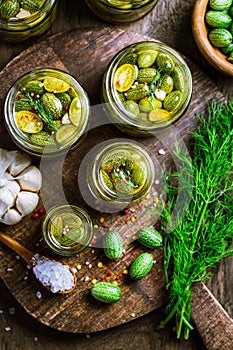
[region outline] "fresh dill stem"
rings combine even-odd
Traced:
[[[167,317],[156,328],[161,330],[172,317],[176,315],[176,328],[177,338],[181,337],[182,331],[186,340],[192,327],[190,321],[191,306],[190,301],[192,283],[206,280],[209,276],[208,268],[213,266],[223,258],[233,255],[233,207],[232,203],[233,193],[233,127],[232,122],[233,104],[232,99],[223,105],[213,99],[209,104],[206,117],[200,116],[200,125],[197,131],[193,134],[194,146],[192,163],[177,148],[176,156],[181,159],[184,165],[173,177],[179,185],[167,186],[168,203],[163,206],[161,216],[169,226],[169,230],[164,237],[164,267],[169,299],[166,309]],[[184,216],[177,210],[175,221],[173,217],[172,208],[179,190],[186,191],[191,191],[191,200],[186,209]],[[188,173],[188,168],[192,177],[189,182],[184,174]],[[172,264],[172,273],[170,278],[168,272]]]
[[[47,123],[48,125],[49,126],[56,131],[58,129],[53,120],[49,115],[48,117],[42,105],[39,100],[40,99],[35,99],[27,92],[26,94],[28,102],[38,111],[39,115],[43,121]]]

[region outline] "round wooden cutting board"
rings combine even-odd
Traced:
[[[128,137],[109,124],[90,129],[85,140],[78,149],[67,155],[65,161],[58,160],[50,161],[42,165],[43,179],[43,186],[42,197],[40,205],[47,208],[58,202],[57,177],[61,175],[65,197],[67,201],[83,206],[91,213],[94,224],[98,223],[96,234],[101,234],[111,228],[118,228],[125,240],[125,246],[126,250],[123,258],[116,262],[111,262],[105,258],[102,249],[89,247],[77,256],[62,259],[69,262],[74,267],[81,264],[81,270],[77,270],[77,287],[71,295],[54,295],[39,285],[31,273],[26,267],[22,259],[16,259],[16,254],[0,243],[0,276],[14,296],[27,312],[39,321],[55,329],[75,333],[100,331],[121,324],[128,322],[149,312],[161,306],[166,301],[166,292],[163,271],[163,252],[162,248],[155,249],[152,253],[156,261],[150,273],[144,278],[137,282],[130,281],[129,276],[123,273],[139,253],[145,250],[136,242],[132,238],[140,227],[154,223],[155,218],[146,211],[149,207],[154,205],[157,189],[153,188],[151,195],[145,201],[125,215],[119,213],[111,214],[101,214],[85,204],[79,191],[77,180],[78,169],[84,155],[94,146],[107,139]],[[99,91],[102,77],[110,60],[120,49],[134,42],[153,39],[137,33],[124,31],[110,27],[100,29],[79,29],[49,37],[24,51],[7,65],[0,74],[0,106],[1,110],[0,129],[0,148],[16,149],[5,128],[2,117],[4,99],[8,90],[13,82],[23,74],[33,69],[45,67],[58,68],[69,72],[78,79],[89,95],[92,107],[100,103]],[[205,111],[206,101],[214,97],[222,98],[221,94],[209,78],[194,64],[187,60],[193,76],[193,94],[191,103],[186,113],[172,129],[166,131],[157,138],[153,137],[135,140],[149,149],[160,165],[170,166],[173,161],[169,149],[165,149],[165,154],[161,154],[157,151],[164,147],[163,138],[173,140],[176,133],[187,143],[190,137],[189,132],[195,130],[197,123],[196,115]],[[1,225],[0,230],[5,232],[33,251],[55,257],[46,247],[41,237],[41,219],[32,222],[31,217],[26,217],[18,225],[11,227]],[[101,281],[101,277],[111,281],[117,280],[122,290],[122,299],[114,305],[106,305],[94,300],[90,293],[93,278]],[[92,119],[91,123],[95,123],[95,107],[93,107]],[[42,298],[36,297],[37,291],[41,292]],[[104,223],[99,223],[100,216],[104,217]],[[98,262],[102,262],[103,268],[97,266]],[[39,166],[39,162],[34,160],[35,164]],[[136,220],[132,220],[133,215]]]

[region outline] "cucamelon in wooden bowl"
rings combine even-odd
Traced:
[[[210,27],[205,20],[206,13],[209,8],[209,0],[196,0],[193,11],[192,20],[192,30],[194,38],[199,49],[202,54],[207,61],[215,68],[222,73],[227,75],[233,77],[233,64],[227,60],[228,56],[222,52],[221,52],[220,48],[215,47],[210,43],[208,35],[209,35]]]

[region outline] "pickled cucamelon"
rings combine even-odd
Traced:
[[[169,121],[177,112],[185,100],[185,92],[186,88],[184,75],[181,69],[174,59],[171,54],[160,51],[156,49],[139,48],[133,54],[128,54],[119,61],[113,80],[115,89],[123,108],[129,113],[139,120],[153,124],[158,124]]]
[[[62,145],[71,141],[71,139],[77,136],[79,126],[83,111],[81,101],[79,97],[68,83],[62,80],[48,75],[46,77],[30,80],[19,89],[13,102],[15,115],[14,113],[15,122],[18,127],[32,143],[42,146],[51,145]]]
[[[45,0],[2,0],[0,4],[0,18],[5,19],[13,18],[14,17],[18,18],[27,17],[33,14],[39,10],[43,5],[45,2]]]

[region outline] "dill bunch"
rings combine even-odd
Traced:
[[[215,266],[221,259],[233,255],[233,175],[232,171],[233,165],[233,100],[223,103],[213,99],[208,105],[206,116],[199,116],[200,124],[198,129],[193,135],[193,158],[184,155],[177,146],[176,155],[183,165],[176,173],[171,175],[166,187],[167,197],[167,203],[163,206],[161,214],[162,222],[166,224],[166,232],[164,238],[164,265],[167,288],[169,293],[169,299],[166,308],[166,318],[158,325],[157,329],[161,329],[174,316],[176,320],[176,328],[177,338],[181,337],[182,331],[186,340],[189,336],[189,331],[193,329],[191,322],[191,306],[190,302],[192,282],[204,281],[210,276],[209,267]],[[176,208],[175,221],[173,211],[178,190],[183,192],[184,198],[190,195],[190,200],[182,215],[183,208]],[[172,274],[168,273],[172,266]]]

